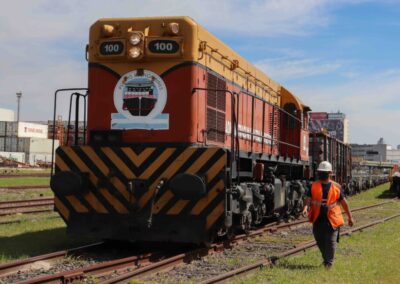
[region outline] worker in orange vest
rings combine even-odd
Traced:
[[[313,234],[324,261],[323,264],[328,269],[332,267],[336,248],[336,244],[340,233],[339,228],[344,225],[344,221],[339,204],[340,206],[341,204],[348,217],[348,222],[349,226],[353,226],[354,222],[349,206],[339,184],[331,180],[332,170],[332,166],[328,161],[324,161],[319,164],[317,171],[319,180],[318,180],[313,183],[305,201],[305,205],[303,211],[303,215],[308,216],[311,223],[313,223]]]

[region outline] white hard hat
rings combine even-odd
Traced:
[[[324,161],[320,163],[318,167],[317,171],[326,172],[332,172],[332,167],[331,163],[328,162],[328,161]]]

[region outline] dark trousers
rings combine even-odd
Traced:
[[[393,190],[396,194],[397,192],[397,195],[400,199],[400,177],[394,176],[392,182],[392,186],[391,190]]]
[[[337,237],[338,231],[333,229],[330,224],[325,223],[321,222],[322,223],[315,223],[313,226],[313,234],[324,261],[324,265],[328,265],[329,266],[333,264],[334,257],[336,248]]]

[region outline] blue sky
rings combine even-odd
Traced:
[[[76,0],[64,1],[41,0],[31,1],[2,1],[3,8],[0,12],[0,107],[16,109],[15,92],[21,90],[23,94],[22,118],[26,120],[46,120],[51,117],[53,92],[56,88],[87,85],[87,67],[83,55],[90,25],[100,17],[124,17],[166,15],[188,15],[203,25],[271,77],[292,91],[315,111],[344,111],[350,120],[350,141],[360,143],[374,143],[381,137],[393,145],[400,144],[400,11],[400,0],[255,0],[251,1],[239,0],[149,0],[145,1],[129,0],[112,1],[98,0],[80,1]]]
[[[283,56],[285,60],[304,58],[312,58],[317,59],[324,63],[331,63],[337,65],[335,72],[328,72],[315,76],[304,78],[291,78],[284,83],[292,84],[305,83],[309,84],[320,83],[328,84],[341,83],[356,77],[399,68],[400,46],[400,5],[388,4],[381,4],[372,2],[356,5],[343,6],[332,10],[327,25],[310,32],[307,36],[293,37],[288,36],[278,37],[266,42],[260,41],[258,43],[273,51],[267,57],[278,58]],[[262,60],[263,55],[249,53],[248,57],[253,61]],[[285,48],[292,48],[293,54],[285,54]]]

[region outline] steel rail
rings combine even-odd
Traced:
[[[91,249],[100,246],[104,244],[103,242],[95,243],[78,247],[72,249],[59,251],[28,258],[7,263],[3,264],[0,264],[0,278],[20,271],[28,270],[33,263],[40,261],[55,261],[61,259],[70,254],[85,250],[90,248]]]
[[[310,241],[275,256],[268,257],[264,259],[253,264],[241,267],[233,270],[227,273],[219,275],[215,277],[199,282],[199,283],[204,284],[219,283],[226,280],[236,276],[251,272],[265,267],[270,267],[274,265],[279,259],[299,253],[308,249],[316,246],[316,241]],[[400,214],[396,214],[361,226],[355,228],[344,231],[339,234],[342,236],[347,236],[354,232],[361,231],[367,228],[372,227],[390,220],[400,217]]]
[[[11,173],[9,174],[0,174],[0,178],[7,178],[24,177],[49,177],[50,179],[50,173],[35,173],[25,174],[15,173]]]
[[[130,272],[102,281],[101,281],[96,284],[126,283],[127,279],[128,280],[134,277],[143,277],[161,271],[166,271],[171,269],[178,265],[185,263],[188,263],[195,259],[199,259],[200,257],[208,255],[219,251],[223,251],[224,246],[231,246],[226,242],[223,243],[213,244],[208,248],[204,248],[198,249],[184,253],[179,254],[162,260],[158,262],[142,267]]]
[[[139,266],[145,265],[150,262],[152,258],[157,257],[158,253],[147,253],[115,260],[99,263],[82,268],[75,269],[71,270],[48,275],[41,276],[26,280],[18,282],[20,284],[48,283],[72,283],[75,281],[80,281],[84,279],[89,274],[94,277],[105,276],[111,273],[115,273],[119,269],[135,269]]]
[[[56,212],[52,209],[42,209],[38,210],[32,210],[16,211],[6,212],[0,213],[0,217],[16,214],[34,214],[41,213],[52,212]]]
[[[46,189],[51,187],[47,184],[45,185],[30,185],[12,186],[0,186],[0,189],[13,190],[18,190],[35,189]]]
[[[49,209],[43,209],[42,207],[54,206],[54,198],[43,198],[39,199],[16,200],[8,201],[0,201],[0,216],[4,216],[9,215],[20,213],[26,214],[41,213],[46,212],[53,211],[53,208]],[[33,210],[33,208],[40,208],[37,210]]]
[[[0,209],[9,208],[15,206],[18,204],[30,203],[37,204],[44,202],[54,202],[54,198],[39,198],[35,199],[28,199],[22,200],[24,199],[18,200],[14,200],[0,201]]]
[[[182,264],[187,263],[202,256],[205,256],[217,252],[221,252],[226,248],[234,246],[244,242],[250,238],[263,234],[267,232],[276,231],[283,228],[292,227],[308,222],[308,219],[282,224],[276,222],[269,224],[262,228],[247,235],[245,234],[236,236],[233,240],[221,242],[211,245],[210,248],[204,248],[185,253],[179,254],[163,260],[123,274],[103,281],[98,282],[98,284],[104,284],[125,283],[130,279],[135,277],[142,278],[160,271],[167,271],[173,269],[173,268]],[[365,210],[392,202],[393,201],[387,201],[376,204],[357,208],[351,212]]]

